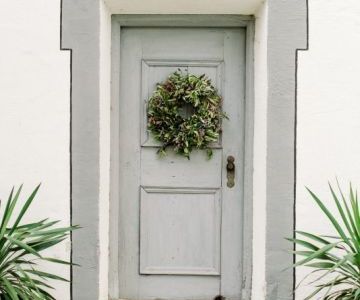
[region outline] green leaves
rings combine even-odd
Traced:
[[[332,199],[336,205],[337,213],[336,215],[328,209],[324,202],[317,197],[313,192],[308,189],[309,194],[327,218],[337,234],[330,237],[326,237],[312,233],[300,231],[296,232],[297,236],[302,236],[302,238],[288,239],[304,250],[293,251],[295,255],[301,256],[301,259],[296,262],[292,267],[304,266],[314,268],[313,272],[322,271],[320,275],[311,283],[316,283],[315,290],[303,300],[317,299],[321,293],[321,299],[329,300],[346,299],[360,299],[360,214],[359,203],[357,194],[350,185],[348,200],[346,199],[338,184],[338,194],[334,191],[333,187],[329,184]]]
[[[184,74],[179,71],[171,74],[165,82],[158,84],[156,89],[147,104],[148,129],[158,141],[162,142],[162,146],[157,153],[165,156],[167,147],[173,147],[175,152],[188,158],[193,149],[205,149],[209,158],[212,157],[211,144],[218,141],[221,130],[221,120],[228,117],[221,110],[222,99],[213,86],[210,79],[204,74],[200,76]]]
[[[38,270],[36,265],[41,261],[68,265],[72,263],[54,258],[41,256],[42,251],[50,248],[67,238],[70,232],[79,227],[75,226],[60,228],[53,228],[57,221],[49,221],[46,219],[33,223],[21,224],[23,218],[34,199],[39,189],[39,184],[27,199],[21,208],[19,213],[15,215],[15,211],[21,192],[22,186],[18,189],[14,196],[14,189],[12,189],[1,218],[0,233],[0,299],[21,300],[32,300],[36,299],[43,300],[56,299],[48,292],[52,287],[47,280],[56,280],[67,281],[66,279],[51,273]]]

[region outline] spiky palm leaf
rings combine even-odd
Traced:
[[[13,187],[7,202],[1,219],[0,232],[0,300],[45,300],[56,299],[48,292],[53,288],[48,280],[56,280],[67,281],[66,279],[51,273],[40,271],[38,267],[38,262],[45,261],[58,264],[64,264],[68,265],[71,263],[61,260],[42,256],[42,251],[57,245],[68,237],[69,232],[77,228],[76,226],[68,227],[54,227],[59,221],[50,221],[46,219],[34,223],[22,224],[22,220],[29,207],[33,201],[39,189],[40,185],[38,185],[25,202],[18,214],[15,214],[15,209],[21,192],[22,186],[15,192]]]
[[[329,184],[331,194],[339,215],[338,219],[334,215],[326,206],[312,191],[308,189],[311,196],[329,220],[336,231],[336,236],[324,236],[317,234],[300,231],[296,231],[297,238],[288,240],[303,248],[293,252],[302,258],[294,264],[294,267],[305,266],[315,269],[310,274],[321,272],[312,283],[316,285],[314,291],[303,300],[314,299],[315,296],[319,297],[320,293],[322,293],[321,299],[328,300],[360,300],[360,210],[358,196],[350,185],[348,200],[345,196],[338,183],[338,192],[334,191],[333,187]]]

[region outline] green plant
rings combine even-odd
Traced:
[[[315,290],[303,300],[312,299],[322,293],[321,299],[330,300],[334,300],[338,299],[345,300],[353,300],[360,299],[360,210],[357,192],[350,186],[348,199],[346,198],[338,183],[338,191],[337,193],[329,183],[330,191],[337,210],[337,215],[331,212],[324,203],[312,191],[308,190],[312,198],[317,204],[335,229],[336,236],[325,236],[296,230],[297,238],[288,239],[304,249],[295,251],[295,254],[302,258],[294,264],[294,267],[305,266],[315,269],[309,274],[313,274],[316,278],[309,284],[315,284]]]
[[[148,128],[153,135],[162,145],[157,153],[166,154],[166,148],[172,145],[175,152],[189,158],[190,154],[193,149],[206,149],[209,159],[213,153],[209,144],[218,141],[221,130],[221,120],[227,116],[221,110],[222,99],[209,79],[204,74],[200,76],[184,74],[179,71],[171,74],[165,82],[158,84],[156,89],[148,102],[147,108]]]
[[[59,222],[46,219],[32,223],[22,224],[22,220],[29,207],[33,201],[39,189],[39,184],[27,199],[17,214],[15,212],[17,203],[21,192],[22,186],[15,192],[13,187],[7,202],[2,216],[0,220],[0,300],[33,300],[37,299],[42,300],[55,299],[49,292],[52,288],[48,280],[56,280],[67,281],[67,280],[54,274],[42,271],[38,267],[38,263],[44,261],[53,263],[70,265],[70,263],[59,259],[48,257],[42,255],[43,251],[52,247],[61,242],[68,237],[69,232],[77,228],[76,226],[59,228],[54,226]]]

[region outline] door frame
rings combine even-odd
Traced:
[[[70,139],[69,144],[70,172],[70,224],[80,224],[83,229],[73,232],[71,238],[71,259],[82,267],[70,267],[70,299],[89,300],[107,299],[108,232],[108,161],[109,157],[108,140],[108,114],[110,98],[107,94],[110,87],[110,64],[107,59],[111,49],[110,40],[111,14],[121,14],[121,7],[107,9],[106,4],[107,0],[92,0],[86,1],[60,0],[60,50],[70,56],[69,69],[70,101],[69,122]],[[297,81],[298,53],[308,50],[309,22],[309,0],[280,1],[268,0],[264,3],[265,13],[263,19],[256,20],[256,26],[264,26],[265,34],[260,40],[263,61],[256,54],[255,66],[264,65],[266,82],[259,87],[267,104],[260,117],[265,119],[261,132],[267,135],[261,146],[265,157],[261,157],[261,169],[256,171],[264,174],[260,185],[262,199],[256,199],[261,205],[264,200],[263,231],[260,238],[264,243],[264,265],[258,270],[255,291],[261,294],[265,300],[294,299],[295,271],[288,268],[293,262],[292,245],[283,238],[293,235],[296,222],[296,165]],[[154,8],[147,5],[143,10],[152,12]]]
[[[252,206],[253,180],[253,147],[254,125],[254,67],[253,63],[254,59],[254,19],[252,16],[230,15],[112,15],[112,27],[111,76],[111,155],[110,178],[110,230],[109,234],[110,238],[109,253],[109,293],[110,299],[119,299],[118,280],[118,219],[118,201],[120,192],[118,188],[119,173],[118,156],[119,143],[118,134],[118,113],[120,108],[118,104],[120,75],[120,51],[121,47],[120,42],[120,37],[121,27],[213,27],[244,28],[246,31],[246,44],[245,97],[245,114],[244,131],[245,135],[244,148],[244,168],[243,197],[244,201],[243,206],[243,225],[242,230],[243,237],[242,264],[242,282],[238,282],[242,287],[242,300],[250,299],[251,295],[252,261],[252,222],[253,210]]]

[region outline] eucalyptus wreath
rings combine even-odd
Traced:
[[[156,89],[148,101],[147,111],[148,123],[148,129],[157,140],[163,144],[158,151],[159,154],[166,154],[166,147],[173,147],[174,151],[190,159],[190,154],[193,149],[205,149],[209,158],[212,156],[211,143],[218,141],[221,130],[221,120],[228,117],[221,109],[222,99],[208,77],[204,74],[199,76],[190,74],[185,74],[179,70],[171,74],[164,82],[157,84]]]

